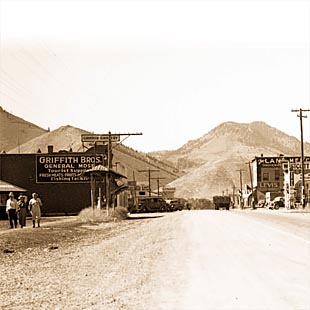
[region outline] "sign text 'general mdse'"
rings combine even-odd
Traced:
[[[82,172],[95,166],[103,163],[103,155],[37,155],[36,160],[36,177],[37,183],[81,182],[89,182],[89,177],[83,176]]]

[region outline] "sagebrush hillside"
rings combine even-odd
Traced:
[[[160,182],[159,185],[161,187],[171,182],[182,175],[176,168],[163,160],[160,160],[147,154],[140,152],[134,150],[121,144],[113,145],[113,168],[126,176],[128,180],[134,180],[148,184],[148,174],[145,170],[153,170],[152,172],[151,187],[154,192],[157,192],[158,183],[157,182],[157,178]],[[36,153],[39,151],[43,153],[48,153],[48,146],[53,146],[53,152],[83,152],[92,146],[86,143],[83,145],[81,138],[81,134],[90,133],[82,129],[67,125],[59,128],[50,132],[47,132],[7,152],[13,154],[19,154]]]
[[[74,152],[81,152],[82,150],[81,134],[90,133],[82,129],[67,125],[68,126],[63,126],[57,129],[43,134],[29,141],[28,142],[10,150],[9,153],[37,153],[39,149],[41,152],[46,153],[49,145],[53,146],[53,151],[58,152],[64,150],[70,150]]]
[[[184,197],[210,198],[214,195],[222,194],[224,192],[232,193],[234,189],[240,189],[240,169],[244,186],[250,185],[250,177],[249,162],[256,157],[263,155],[266,156],[278,156],[282,154],[289,156],[300,156],[300,141],[294,137],[288,135],[270,126],[263,122],[255,122],[247,124],[243,124],[232,122],[227,122],[218,126],[203,136],[195,140],[190,141],[178,150],[163,152],[153,152],[152,155],[160,159],[164,159],[174,164],[177,168],[186,172],[184,176],[172,182],[170,185],[177,188],[177,195]],[[308,143],[305,143],[305,154],[310,154],[310,148]]]
[[[121,144],[113,147],[113,157],[114,168],[127,176],[128,180],[134,180],[148,184],[148,169],[154,170],[151,176],[151,185],[153,192],[157,191],[158,181],[160,186],[170,186],[176,188],[176,196],[187,198],[207,198],[211,199],[213,195],[218,195],[224,193],[231,193],[240,189],[240,174],[243,182],[243,187],[251,184],[250,179],[249,162],[257,156],[278,156],[282,154],[289,156],[300,156],[300,141],[294,137],[288,135],[262,122],[255,122],[243,124],[232,122],[224,122],[201,137],[188,142],[178,150],[152,152],[147,154],[132,149]],[[0,108],[1,126],[1,149],[11,153],[35,153],[39,150],[46,154],[48,145],[53,145],[54,152],[65,151],[71,151],[76,152],[83,151],[83,146],[81,140],[81,134],[88,133],[87,131],[67,125],[50,132],[17,117]],[[304,143],[305,155],[310,154],[310,148],[309,143]]]
[[[7,152],[14,148],[18,148],[21,145],[49,131],[42,128],[12,114],[6,111],[0,106],[0,151],[4,151]]]

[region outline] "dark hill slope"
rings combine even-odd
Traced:
[[[47,130],[41,128],[29,122],[25,121],[25,120],[5,111],[1,106],[0,109],[0,151],[4,151],[6,152],[23,144],[47,132]]]

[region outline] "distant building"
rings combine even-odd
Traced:
[[[285,198],[287,208],[297,203],[301,203],[302,197],[302,188],[301,156],[289,156],[267,157],[262,156],[260,157],[255,157],[252,161],[252,171],[253,185],[254,193],[262,193],[269,196],[272,201],[276,196],[281,196]],[[305,155],[304,160],[305,193],[306,199],[310,196],[310,157]]]

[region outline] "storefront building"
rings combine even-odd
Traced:
[[[106,165],[106,148],[90,149],[84,153],[70,152],[62,152],[54,153],[50,147],[48,153],[24,154],[0,154],[0,180],[21,188],[30,199],[33,192],[37,192],[43,203],[43,214],[47,215],[56,214],[62,215],[76,214],[82,209],[90,206],[90,178],[83,175],[84,171],[100,164]],[[6,200],[8,193],[2,190],[1,197],[1,209]],[[19,193],[16,191],[16,199]]]
[[[254,192],[259,193],[257,192],[263,193],[272,200],[277,196],[281,196],[285,198],[286,207],[291,207],[302,202],[302,177],[301,156],[289,156],[267,157],[262,156],[260,157],[255,157],[252,162],[253,180],[253,186]],[[305,198],[307,202],[310,196],[310,157],[306,156],[304,158],[304,181],[305,179],[304,188]]]

